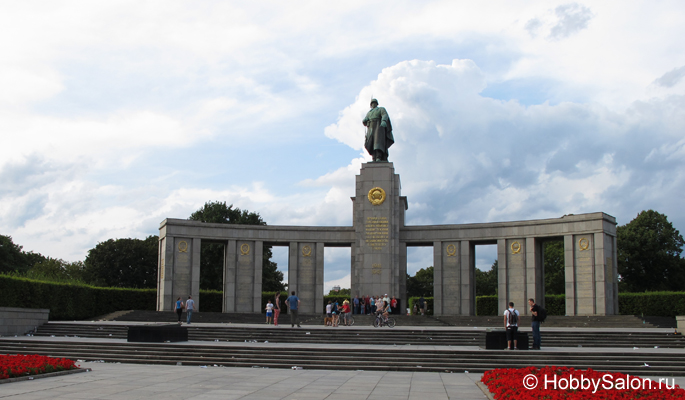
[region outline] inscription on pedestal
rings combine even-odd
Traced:
[[[365,228],[366,244],[373,250],[382,250],[388,245],[389,231],[389,223],[387,217],[367,217]]]

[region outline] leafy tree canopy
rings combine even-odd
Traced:
[[[267,225],[259,214],[236,208],[223,202],[206,202],[203,207],[191,214],[188,220],[211,223],[258,225]],[[202,289],[223,290],[224,245],[209,243],[202,243],[201,256],[200,285]],[[263,252],[262,277],[262,291],[283,291],[287,288],[283,282],[284,274],[277,270],[277,264],[271,261],[272,253],[270,246],[265,246]]]
[[[565,294],[565,272],[564,249],[563,241],[550,241],[543,244],[544,264],[545,294]]]
[[[75,282],[84,283],[84,263],[80,261],[76,262],[70,262],[60,259],[56,259],[48,257],[43,261],[36,263],[32,268],[27,271],[26,276],[33,279],[63,282]]]
[[[483,271],[477,268],[475,270],[476,292],[477,296],[493,295],[497,295],[498,281],[498,262],[496,259],[489,271]]]
[[[414,277],[412,277],[407,274],[407,297],[420,297],[418,296],[431,297],[433,296],[434,266],[431,266],[424,269],[419,269]]]
[[[45,257],[37,253],[21,251],[23,247],[14,243],[11,236],[0,235],[0,273],[8,273],[13,272],[24,273],[30,269],[33,265],[46,259]]]
[[[333,289],[330,290],[328,295],[331,296],[351,296],[351,289],[349,288],[341,288],[337,291],[336,291]]]
[[[639,213],[636,218],[625,225],[617,227],[617,236],[618,270],[620,277],[620,291],[636,292],[670,290],[682,290],[685,285],[685,262],[681,256],[683,250],[684,240],[682,235],[668,220],[667,216],[651,209]]]
[[[155,288],[157,277],[158,236],[149,236],[144,240],[128,238],[124,239],[112,239],[99,243],[92,249],[88,253],[83,271],[83,276],[87,282],[97,286],[139,288]]]

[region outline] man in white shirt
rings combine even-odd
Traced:
[[[191,319],[193,311],[195,310],[194,301],[191,296],[188,296],[188,300],[186,302],[187,322],[187,324],[191,324]]]
[[[517,350],[517,340],[518,320],[520,315],[518,311],[514,307],[514,303],[509,301],[509,307],[504,313],[504,325],[506,330],[506,334],[508,345],[507,350]],[[512,349],[511,343],[513,339],[514,346]]]

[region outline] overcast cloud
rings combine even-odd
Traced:
[[[685,196],[685,45],[685,6],[680,2],[618,2],[510,1],[467,3],[449,1],[327,4],[316,2],[273,2],[247,6],[240,2],[111,2],[17,2],[4,4],[0,20],[0,136],[0,231],[28,250],[73,261],[82,260],[89,248],[106,239],[155,235],[163,218],[186,218],[207,201],[218,200],[260,213],[269,224],[310,225],[350,225],[355,174],[369,158],[363,150],[363,119],[371,96],[377,97],[392,119],[396,143],[389,152],[408,200],[407,224],[465,223],[559,217],[565,214],[604,211],[626,224],[642,209],[655,209],[668,215],[678,229],[685,229],[682,200]],[[326,288],[349,281],[349,249],[326,249]],[[431,265],[431,252],[416,248],[409,257],[409,272]],[[490,248],[478,256],[478,267],[487,268],[495,258]],[[287,257],[275,252],[280,269],[286,267]]]

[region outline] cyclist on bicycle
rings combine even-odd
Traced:
[[[384,322],[387,322],[388,320],[389,315],[391,311],[390,305],[389,305],[387,301],[383,301],[383,305],[380,311],[382,314],[384,318]]]

